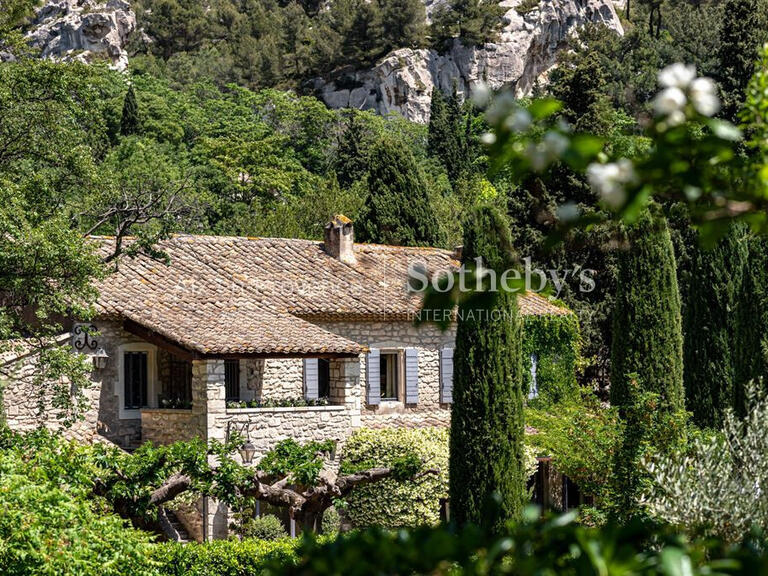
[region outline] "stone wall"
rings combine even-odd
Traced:
[[[197,437],[205,439],[206,435],[200,421],[199,414],[195,414],[192,410],[164,409],[142,409],[141,414],[141,422],[142,442],[148,441],[158,445],[170,444],[176,441],[186,441]]]
[[[331,406],[272,408],[227,409],[224,402],[224,384],[223,361],[216,360],[198,361],[193,362],[193,398],[196,392],[205,390],[207,397],[205,416],[208,439],[226,440],[228,432],[235,431],[244,436],[248,436],[257,448],[257,458],[271,449],[278,441],[288,438],[293,438],[300,442],[334,440],[341,445],[352,430],[360,426],[361,391],[359,366],[357,358],[331,360]],[[296,363],[285,363],[294,371]],[[193,400],[193,412],[196,404]]]
[[[6,423],[11,429],[21,432],[28,431],[43,427],[53,430],[61,430],[67,437],[86,442],[91,441],[96,432],[98,417],[98,400],[100,393],[100,382],[95,382],[84,391],[85,403],[82,419],[78,420],[70,427],[62,427],[62,413],[53,406],[49,400],[54,383],[49,382],[42,385],[35,380],[38,370],[38,357],[34,350],[28,349],[22,352],[10,352],[0,357],[0,396],[2,400],[0,420],[4,419]],[[58,344],[67,346],[71,337],[67,334],[57,339]],[[56,383],[67,387],[66,382]]]
[[[401,322],[325,322],[320,325],[325,329],[369,347],[382,349],[391,348],[395,349],[414,348],[418,350],[419,382],[419,402],[414,405],[407,405],[402,401],[386,401],[377,406],[368,406],[363,402],[361,408],[361,426],[379,428],[405,426],[410,427],[444,425],[448,425],[450,417],[450,405],[440,404],[440,387],[439,350],[444,347],[453,347],[455,339],[455,325],[443,332],[433,325],[414,326],[412,322]],[[360,355],[361,393],[364,399],[366,365],[366,356]]]
[[[253,371],[253,378],[249,379],[248,387],[254,391],[254,398],[258,400],[270,399],[274,400],[287,399],[294,399],[303,397],[303,360],[299,358],[290,358],[286,359],[267,359],[256,361],[260,370]]]

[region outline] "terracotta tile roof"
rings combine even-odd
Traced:
[[[354,248],[357,264],[350,266],[326,254],[322,242],[293,239],[225,237],[178,235],[162,243],[159,247],[170,256],[170,265],[144,257],[121,259],[118,271],[99,283],[101,314],[123,316],[190,350],[204,354],[305,354],[316,353],[357,354],[363,350],[362,346],[320,328],[309,321],[314,319],[365,320],[406,318],[420,308],[420,297],[404,290],[409,265],[418,261],[431,271],[458,265],[448,250],[356,244]],[[566,314],[570,312],[535,294],[526,294],[520,298],[521,313],[526,314]],[[103,249],[108,250],[114,239],[98,237]]]

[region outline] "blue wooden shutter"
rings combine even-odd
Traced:
[[[379,405],[381,400],[380,365],[380,353],[378,349],[371,349],[368,354],[366,359],[367,401],[368,405]]]
[[[414,404],[418,403],[418,350],[413,348],[407,348],[405,351],[405,404]]]
[[[443,403],[448,404],[452,403],[453,379],[453,348],[443,348],[440,352],[440,402]]]
[[[304,384],[305,400],[315,400],[319,397],[318,390],[318,385],[319,381],[318,376],[318,359],[314,358],[308,358],[304,360]]]

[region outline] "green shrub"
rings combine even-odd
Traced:
[[[615,455],[620,447],[622,439],[622,428],[617,409],[604,407],[590,391],[585,391],[583,399],[552,404],[544,408],[528,407],[525,412],[526,424],[534,428],[537,433],[526,435],[526,441],[535,451],[538,456],[552,456],[555,468],[575,482],[584,493],[594,497],[596,506],[609,505],[612,499],[613,482],[611,473]]]
[[[447,496],[448,474],[448,430],[444,428],[421,428],[417,429],[363,429],[354,433],[345,445],[342,461],[342,472],[348,473],[373,467],[392,465],[414,453],[425,462],[425,467],[439,469],[439,474],[424,476],[417,481],[388,479],[373,485],[356,487],[345,500],[345,514],[355,527],[377,525],[391,528],[435,523],[439,521],[439,499]]]
[[[730,547],[717,540],[692,540],[667,526],[636,522],[626,525],[613,524],[598,528],[584,526],[576,521],[576,511],[559,516],[541,518],[538,509],[527,509],[524,521],[506,527],[500,537],[492,537],[472,526],[457,532],[446,526],[428,527],[398,531],[389,531],[373,528],[343,535],[333,542],[319,542],[310,537],[304,539],[297,551],[298,561],[292,565],[273,564],[270,574],[285,576],[367,576],[373,574],[448,574],[465,576],[554,574],[563,575],[657,576],[722,574],[739,575],[765,574],[768,559],[762,539],[743,546]]]
[[[339,512],[335,507],[331,507],[324,512],[321,528],[322,534],[327,535],[335,535],[340,531],[341,525],[341,520]]]
[[[575,314],[565,315],[533,315],[524,317],[523,334],[523,363],[524,393],[531,390],[531,358],[534,353],[537,358],[537,376],[538,398],[528,401],[529,405],[539,407],[566,400],[577,400],[579,396],[579,389],[576,376],[580,347],[580,337],[578,320]]]
[[[48,433],[43,432],[22,437],[4,433],[0,439],[0,514],[0,573],[7,576],[33,574],[82,575],[107,576],[125,574],[147,575],[154,574],[149,559],[152,536],[128,527],[126,521],[111,513],[105,501],[94,497],[91,491],[94,474],[93,452],[89,447],[63,441]]]
[[[272,541],[289,536],[281,520],[273,515],[267,514],[262,516],[254,516],[245,520],[239,530],[242,537],[260,540],[267,540]]]
[[[268,563],[273,563],[286,567],[295,563],[295,549],[298,541],[287,538],[282,540],[270,541],[248,539],[244,540],[230,540],[214,541],[201,544],[195,543],[165,543],[152,546],[152,559],[158,563],[158,573],[162,576],[252,576],[263,574]]]

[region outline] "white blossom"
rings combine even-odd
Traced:
[[[486,145],[493,145],[496,141],[496,136],[494,133],[490,132],[485,132],[487,133],[482,134],[480,138],[481,142]]]
[[[696,77],[696,70],[694,65],[687,65],[680,63],[676,63],[662,69],[658,75],[659,85],[665,88],[677,88],[684,91]]]
[[[543,138],[544,145],[553,157],[553,159],[561,156],[567,149],[570,143],[569,139],[561,133],[554,131],[549,131]]]
[[[572,222],[577,220],[580,214],[580,210],[577,204],[573,202],[567,202],[558,206],[556,212],[558,219],[564,222]]]
[[[712,79],[705,77],[701,77],[694,80],[689,87],[689,95],[691,102],[696,110],[701,114],[707,116],[712,116],[720,110],[720,101],[717,95],[717,87]]]
[[[626,186],[635,183],[637,179],[631,160],[624,158],[616,162],[603,164],[595,163],[589,165],[586,172],[588,181],[592,187],[599,195],[604,203],[608,206],[615,209],[622,206],[627,197]]]
[[[525,108],[519,108],[505,120],[505,126],[510,130],[514,132],[524,132],[531,126],[532,122],[531,114]]]
[[[474,105],[482,109],[486,107],[491,100],[491,91],[486,83],[481,81],[476,84],[471,90],[471,99]]]
[[[685,94],[679,87],[668,87],[657,95],[653,102],[654,108],[658,116],[668,116],[677,112],[681,112],[687,103],[687,99]]]

